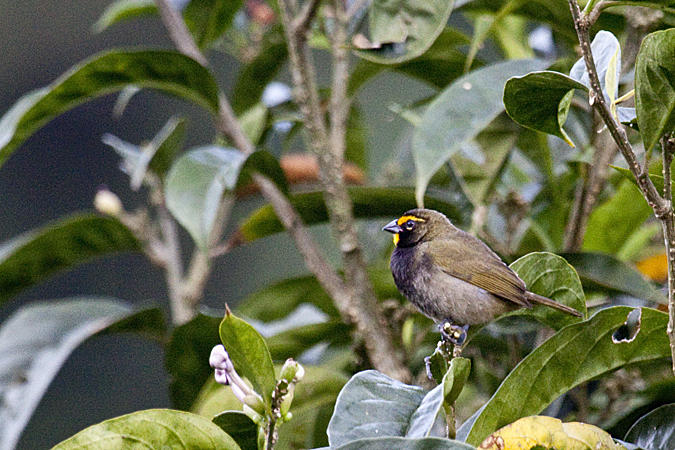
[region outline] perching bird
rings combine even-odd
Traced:
[[[524,282],[481,240],[455,227],[442,213],[427,209],[413,209],[386,225],[383,230],[394,234],[395,248],[391,257],[390,266],[395,283],[400,292],[425,315],[441,325],[441,332],[445,338],[458,345],[463,344],[468,326],[488,323],[504,313],[520,308],[531,308],[533,303],[541,304],[578,317],[583,316],[580,312],[563,304],[528,291]]]

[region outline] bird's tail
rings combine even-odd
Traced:
[[[550,299],[546,297],[541,296],[528,291],[526,294],[527,300],[533,303],[544,305],[575,316],[578,317],[583,317],[583,314],[576,310],[568,306]]]

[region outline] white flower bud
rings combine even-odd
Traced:
[[[118,196],[106,188],[100,188],[96,194],[94,201],[94,206],[97,211],[103,214],[115,217],[119,215],[123,210],[122,202]]]

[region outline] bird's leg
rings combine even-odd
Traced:
[[[446,320],[439,325],[440,333],[443,341],[450,342],[456,347],[462,347],[465,342],[467,337],[468,325],[461,326],[453,324],[450,320]]]

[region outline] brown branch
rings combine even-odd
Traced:
[[[207,66],[208,62],[197,46],[179,12],[170,4],[169,0],[154,0],[159,12],[160,16],[170,36],[180,53],[190,57],[202,65]]]
[[[335,20],[332,35],[333,60],[332,91],[329,105],[330,125],[326,123],[321,105],[314,67],[307,41],[308,19],[313,16],[309,13],[294,17],[292,5],[286,0],[280,0],[279,5],[290,57],[295,100],[303,116],[310,148],[317,155],[325,201],[331,224],[341,252],[348,296],[333,299],[344,320],[354,324],[367,349],[370,361],[376,369],[400,380],[410,380],[410,373],[403,364],[401,353],[395,349],[390,329],[386,323],[367,274],[366,266],[356,234],[352,206],[342,175],[345,149],[346,124],[350,106],[346,92],[346,81],[348,76],[347,19],[344,2],[338,1],[333,2]],[[304,11],[317,11],[313,0],[310,0]]]
[[[612,115],[602,92],[591,50],[591,44],[589,29],[592,23],[588,17],[582,17],[576,0],[568,0],[573,18],[590,83],[589,102],[599,114],[628,164],[629,168],[634,176],[643,195],[662,225],[668,263],[668,280],[669,320],[667,331],[669,337],[673,362],[673,370],[675,374],[675,216],[672,205],[672,194],[670,186],[664,188],[664,198],[658,193],[648,173],[648,166],[641,167],[623,129],[619,125]],[[675,143],[668,136],[662,139],[662,150],[664,154],[664,163],[672,161],[672,154],[675,150]],[[663,166],[665,171],[670,172],[672,168]],[[671,178],[671,174],[667,174],[668,182]]]

